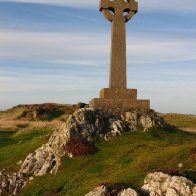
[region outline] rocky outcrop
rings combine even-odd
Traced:
[[[130,130],[135,131],[142,128],[144,131],[148,131],[149,128],[156,127],[164,128],[165,127],[171,127],[171,125],[168,125],[164,120],[164,119],[159,116],[158,116],[156,112],[152,110],[149,110],[145,111],[134,111],[126,112],[124,116],[124,120],[128,122],[129,122],[129,126]]]
[[[144,185],[142,188],[142,190],[146,193],[151,196],[192,196],[196,195],[195,189],[195,185],[190,181],[186,178],[181,176],[171,176],[167,174],[160,172],[154,172],[156,173],[152,173],[148,174],[144,181]]]
[[[26,180],[26,177],[35,176],[41,176],[47,173],[55,174],[57,171],[61,163],[61,157],[66,154],[65,146],[68,141],[75,138],[79,138],[88,141],[93,141],[97,138],[102,137],[107,140],[113,137],[121,135],[122,132],[127,131],[137,131],[137,129],[142,129],[146,132],[150,127],[157,126],[162,127],[167,126],[163,119],[157,116],[155,112],[151,110],[147,112],[133,111],[120,115],[114,115],[113,113],[100,109],[86,108],[76,110],[68,119],[67,122],[60,127],[54,131],[49,140],[48,143],[44,144],[39,148],[32,153],[29,154],[23,162],[19,171],[16,175],[22,175]],[[7,178],[2,178],[1,183],[5,183],[7,180]],[[10,191],[9,186],[6,190]],[[24,186],[20,186],[21,188]]]
[[[29,154],[23,163],[21,167],[20,172],[25,174],[38,176],[42,176],[48,172],[52,173],[56,173],[60,164],[61,157],[66,154],[65,147],[66,143],[70,140],[74,138],[78,138],[83,139],[87,141],[92,141],[99,137],[105,137],[110,134],[114,136],[121,133],[123,129],[120,125],[122,121],[117,121],[112,115],[107,113],[102,110],[98,109],[79,109],[72,115],[68,118],[67,122],[57,129],[54,132],[51,136],[48,143],[43,145],[34,152]]]
[[[155,113],[151,112],[150,115],[144,114],[134,111],[135,112],[126,113],[124,120],[117,117],[101,109],[85,108],[87,109],[79,109],[72,115],[68,118],[67,122],[54,132],[50,138],[48,143],[43,145],[34,152],[29,154],[23,163],[20,170],[21,173],[39,176],[43,175],[48,172],[52,173],[56,173],[60,164],[60,160],[63,155],[65,155],[65,145],[70,139],[77,138],[83,139],[88,141],[92,141],[99,137],[103,137],[107,140],[113,137],[120,135],[124,132],[128,122],[128,127],[132,127],[130,129],[136,131],[138,127],[143,128],[145,131],[149,128],[156,125],[160,126],[164,126],[166,123],[160,118],[155,115]]]
[[[194,185],[191,181],[184,177],[180,176],[173,176],[160,172],[154,172],[156,173],[151,173],[147,175],[144,181],[144,184],[140,191],[140,193],[138,193],[134,190],[130,188],[122,190],[116,194],[114,194],[114,195],[121,196],[144,196],[142,195],[149,196],[195,196],[196,194],[196,185]],[[108,195],[112,195],[112,190],[108,189],[107,185],[102,185],[85,195],[86,196],[100,196],[104,195],[104,196]]]
[[[1,195],[5,194],[3,193],[12,192],[14,196],[15,195],[19,193],[21,189],[25,186],[27,182],[26,181],[24,178],[23,174],[14,172],[6,171],[4,170],[0,172],[0,195]]]

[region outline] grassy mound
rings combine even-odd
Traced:
[[[150,172],[160,169],[166,169],[170,168],[174,169],[178,169],[178,164],[183,162],[183,168],[179,169],[186,173],[189,178],[194,181],[196,180],[195,172],[196,170],[195,157],[196,151],[196,147],[195,143],[196,135],[175,130],[168,130],[154,129],[145,133],[141,132],[131,133],[126,133],[119,137],[108,141],[100,140],[96,142],[96,152],[91,155],[83,156],[72,159],[64,157],[61,167],[56,175],[52,175],[48,174],[44,176],[35,178],[30,184],[26,186],[21,195],[37,196],[42,195],[55,195],[57,192],[59,195],[78,196],[83,195],[96,187],[96,185],[103,183],[117,183],[121,184],[125,187],[131,187],[137,189],[142,185],[144,177]],[[41,131],[37,130],[39,133],[29,132],[24,134],[18,133],[6,133],[0,132],[0,144],[0,169],[9,165],[9,167],[16,167],[15,163],[26,156],[27,154],[47,140],[50,130]]]
[[[55,104],[49,103],[47,104],[41,104],[23,105],[19,105],[4,111],[0,111],[0,130],[13,131],[19,131],[30,130],[38,128],[47,127],[54,127],[58,126],[67,120],[68,116],[73,113],[75,109],[72,105],[62,104]]]

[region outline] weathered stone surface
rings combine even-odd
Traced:
[[[141,194],[138,193],[134,190],[130,188],[117,192],[117,196],[140,196],[138,195],[144,196],[142,195],[151,196],[195,196],[196,194],[196,185],[194,185],[191,181],[184,177],[178,176],[171,176],[167,174],[160,172],[154,172],[156,173],[151,173],[147,175],[144,181],[144,185],[141,189]],[[106,192],[101,192],[105,194],[102,195],[113,195],[112,193],[112,189],[110,189],[106,186],[100,186],[93,191],[87,194],[87,196],[89,196],[93,195],[99,196],[101,191],[105,189],[108,191]]]
[[[86,194],[85,196],[106,196],[108,192],[108,190],[106,186],[102,185],[103,186],[100,186],[96,188],[92,191]]]
[[[130,188],[126,189],[125,189],[118,194],[117,196],[139,196],[139,194],[134,190]]]
[[[13,194],[14,195],[18,194],[22,188],[26,185],[26,179],[25,181],[24,176],[23,174],[9,171],[2,170],[1,172],[0,170],[0,195],[7,194],[11,191]]]
[[[147,109],[146,110],[150,109],[150,101],[148,100],[144,100],[126,99],[121,99],[113,98],[115,99],[101,98],[93,98],[89,103],[89,107],[94,108],[103,108],[110,109],[108,108],[115,109],[120,109],[122,111],[129,111],[131,109],[143,110]]]
[[[162,196],[193,196],[194,186],[194,184],[190,181],[184,177],[178,176],[171,176],[167,174],[165,174],[161,172],[154,172],[156,173],[152,173],[148,174],[144,181],[144,185],[142,188],[143,191],[147,193],[151,196],[157,196],[155,195]]]
[[[127,89],[111,88],[103,88],[105,89],[101,89],[100,94],[100,98],[113,99],[132,99],[136,100],[137,98],[137,89]]]
[[[195,184],[192,190],[193,194],[193,196],[196,196],[196,184]]]
[[[126,1],[118,0],[113,1],[107,0],[100,0],[100,10],[106,18],[108,20],[112,22],[112,36],[111,41],[112,39],[111,46],[110,77],[109,87],[114,88],[125,89],[127,81],[126,80],[126,37],[125,26],[125,22],[129,21],[132,17],[137,11],[137,3],[133,0],[125,2]],[[125,16],[123,15],[125,8],[128,12],[129,13]],[[111,10],[113,10],[113,15],[111,14]]]
[[[105,134],[104,139],[107,140],[108,140],[114,137],[119,136],[120,136],[123,131],[124,133],[124,130],[125,126],[121,120],[117,120],[109,119],[110,127],[110,129],[111,131]]]
[[[169,125],[165,122],[163,118],[159,117],[153,110],[141,111],[133,111],[135,110],[128,112],[125,113],[125,118],[124,116],[125,121],[129,122],[131,124],[129,125],[131,130],[136,131],[138,127],[139,128],[143,128],[144,131],[148,131],[148,129],[153,127],[157,127],[164,128],[162,127],[167,127],[171,126]]]

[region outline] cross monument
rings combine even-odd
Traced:
[[[123,110],[134,109],[150,109],[150,100],[137,100],[137,89],[127,89],[126,64],[126,28],[125,24],[137,13],[138,7],[138,3],[133,0],[100,0],[99,7],[101,12],[103,13],[104,17],[112,23],[111,42],[110,67],[109,88],[105,88],[100,91],[100,98],[96,98],[90,101],[89,106],[91,107],[114,108],[118,108]]]

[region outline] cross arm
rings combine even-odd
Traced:
[[[125,10],[126,11],[129,13],[125,16],[123,17],[125,17],[125,21],[128,22],[134,15],[135,14],[137,13],[138,9],[138,3],[134,0],[128,0],[128,3],[126,3]]]
[[[126,22],[127,22],[134,16],[134,12],[129,12],[125,17],[124,15],[125,21]]]
[[[99,8],[101,12],[103,9],[107,9],[114,6],[114,3],[112,1],[108,0],[100,0],[99,4]]]
[[[130,6],[130,10],[135,13],[137,13],[138,9],[138,2],[137,2],[134,0],[129,2]]]
[[[112,22],[114,17],[109,11],[110,10],[104,9],[103,8],[102,12],[105,18],[111,22]]]

